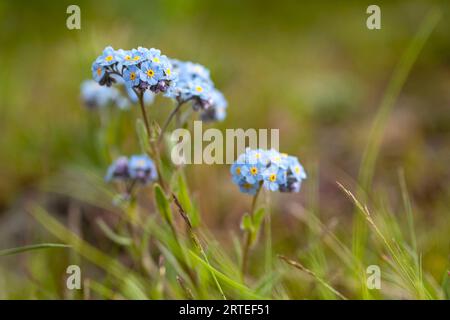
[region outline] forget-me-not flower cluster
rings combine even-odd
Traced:
[[[191,102],[194,110],[199,111],[201,120],[206,121],[222,121],[226,116],[227,101],[221,92],[215,88],[208,69],[199,64],[171,59],[161,53],[159,49],[138,47],[137,49],[126,50],[120,49],[116,50],[109,46],[104,49],[102,53],[93,63],[91,68],[93,79],[101,85],[109,87],[115,83],[123,83],[126,87],[130,97],[134,103],[137,99],[136,93],[144,92],[144,96],[149,91],[155,93],[163,92],[165,96],[174,99],[180,104]]]
[[[98,83],[92,80],[85,80],[81,85],[80,92],[81,90],[81,98],[83,102],[88,108],[92,109],[101,108],[105,107],[109,105],[115,105],[121,109],[125,109],[129,107],[129,100],[121,94],[117,88],[113,87],[107,87],[99,85]]]
[[[151,159],[146,155],[133,155],[129,158],[125,156],[119,157],[112,163],[108,169],[106,177],[105,176],[106,181],[118,180],[125,181],[133,181],[138,182],[142,184],[146,184],[155,181],[158,177],[155,165],[152,159]]]
[[[114,76],[122,77],[127,87],[136,90],[144,90],[148,89],[156,93],[168,91],[166,90],[176,78],[176,74],[172,69],[172,65],[170,59],[166,56],[161,54],[161,51],[153,48],[149,49],[141,47],[136,49],[126,50],[121,49],[115,50],[109,46],[104,49],[102,54],[96,59],[92,65],[92,74],[95,81],[102,85],[110,86],[118,80]]]
[[[167,91],[165,95],[176,100],[180,103],[191,101],[194,110],[200,111],[200,116],[203,121],[221,121],[225,118],[226,114],[227,101],[221,92],[215,88],[214,84],[210,76],[210,71],[202,65],[190,62],[185,62],[172,59],[172,64],[178,77],[172,86]]]
[[[281,153],[273,149],[268,150],[247,148],[245,153],[241,154],[231,167],[231,171],[233,182],[238,185],[241,191],[248,194],[255,195],[261,187],[271,191],[290,192],[299,192],[302,180],[306,179],[306,174],[303,167],[296,157]]]

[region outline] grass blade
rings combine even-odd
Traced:
[[[358,180],[361,188],[358,198],[366,201],[366,192],[369,190],[372,183],[375,167],[387,121],[404,84],[410,73],[414,64],[440,18],[441,14],[438,9],[433,9],[427,15],[421,25],[417,33],[400,59],[394,70],[376,115],[374,119],[366,148],[364,152],[360,168]],[[356,215],[353,225],[353,253],[357,261],[364,261],[364,256],[368,232],[367,227],[361,216]],[[358,273],[362,272],[356,267]],[[364,291],[364,284],[361,283],[362,287]]]
[[[41,244],[37,244],[18,247],[14,248],[6,249],[0,251],[0,257],[3,256],[13,255],[15,254],[32,251],[44,249],[63,248],[71,248],[71,246],[70,245],[54,243],[43,243]]]
[[[193,252],[190,249],[189,253],[194,260],[198,262],[212,273],[219,279],[232,288],[236,290],[246,298],[251,299],[259,300],[264,298],[252,292],[249,288],[244,285],[237,282],[216,269]]]
[[[310,275],[320,282],[321,284],[343,300],[348,300],[347,298],[335,289],[324,280],[315,273],[312,271],[308,269],[298,262],[291,260],[284,256],[280,255],[278,257],[285,262],[290,265]]]

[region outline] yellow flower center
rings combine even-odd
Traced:
[[[276,156],[275,158],[274,156],[274,162],[280,162],[281,160],[280,156]]]
[[[297,165],[294,169],[296,173],[300,173],[300,169]]]
[[[171,75],[171,70],[172,69],[168,68],[166,70],[166,75]]]
[[[154,57],[152,60],[153,62],[158,63],[160,62],[160,59],[158,57]]]
[[[256,175],[258,173],[258,169],[256,167],[252,167],[250,170],[250,171],[252,175]]]
[[[236,173],[236,174],[240,175],[241,174],[241,170],[238,166],[238,169],[237,167],[235,171]]]
[[[276,174],[272,174],[269,176],[269,180],[272,182],[276,181],[277,175]]]
[[[105,61],[109,62],[113,60],[113,56],[111,55],[107,55],[109,56],[105,57]]]
[[[246,189],[249,189],[253,186],[251,184],[247,183],[246,183],[242,186]]]
[[[196,86],[195,89],[197,92],[201,93],[203,90],[204,89],[200,86]]]
[[[135,56],[133,59],[133,60],[138,61],[140,60],[140,56]]]
[[[260,153],[256,153],[255,157],[256,159],[260,159],[261,158],[261,154]]]
[[[136,74],[133,72],[130,73],[130,78],[131,80],[135,80],[136,78]]]
[[[125,60],[129,61],[130,59],[131,61],[131,56],[130,55],[126,55],[125,58]]]
[[[138,160],[137,162],[137,166],[141,167],[145,166],[145,161],[143,160]]]
[[[148,69],[146,73],[148,77],[153,77],[155,73],[152,69]]]

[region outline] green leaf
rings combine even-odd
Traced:
[[[138,280],[136,279],[131,275],[126,275],[122,285],[121,290],[125,297],[132,300],[147,300],[148,298]]]
[[[154,195],[158,210],[164,219],[170,224],[172,224],[173,220],[172,213],[170,206],[170,204],[164,192],[159,184],[155,184],[154,189]]]
[[[275,284],[280,280],[281,276],[278,272],[279,271],[273,271],[268,273],[259,280],[254,290],[258,294],[262,295],[263,296],[269,296],[272,294]]]
[[[143,120],[141,119],[137,119],[136,124],[136,129],[138,137],[142,152],[145,153],[147,153],[150,149],[150,145],[149,138],[147,134],[145,125]]]
[[[188,188],[184,174],[181,172],[177,172],[175,179],[176,183],[175,184],[175,188],[177,197],[188,216],[193,227],[197,227],[200,223],[200,215],[198,210],[190,198]]]
[[[45,243],[41,244],[30,245],[19,247],[2,250],[0,250],[0,257],[3,256],[11,255],[19,253],[42,249],[61,248],[70,248],[71,246],[69,245],[53,243]]]
[[[180,276],[189,281],[190,285],[194,285],[192,284],[190,279],[189,276],[183,268],[180,263],[180,258],[178,257],[169,249],[163,244],[162,243],[158,243],[156,244],[161,253],[165,258],[167,262],[170,266],[174,268],[175,272]]]
[[[153,141],[157,141],[161,133],[161,129],[158,123],[154,120],[153,119],[150,125],[150,140]]]
[[[103,232],[109,239],[118,244],[124,246],[128,246],[132,244],[132,239],[129,238],[124,236],[119,235],[112,230],[102,219],[98,219],[97,222],[98,225]]]
[[[103,284],[92,279],[89,279],[88,283],[87,281],[87,286],[94,292],[95,292],[99,295],[104,299],[112,300],[117,299],[118,294]]]
[[[252,220],[251,216],[247,213],[245,213],[242,218],[241,223],[241,229],[249,232],[253,232],[254,229]]]
[[[52,234],[64,242],[68,243],[72,246],[73,250],[81,255],[85,258],[106,271],[108,275],[110,275],[119,280],[123,280],[125,275],[133,275],[133,277],[142,284],[148,286],[148,283],[138,274],[124,265],[114,257],[111,257],[85,241],[62,224],[48,213],[41,207],[35,205],[30,208],[31,215],[45,228]]]
[[[253,215],[253,225],[257,231],[260,227],[266,212],[264,208],[260,208],[256,210]]]
[[[264,208],[259,208],[261,209],[256,210],[252,217],[247,213],[244,214],[241,221],[241,229],[248,232],[250,237],[250,243],[253,244],[257,238],[258,236],[259,230],[263,220],[265,213],[265,212]]]
[[[250,243],[253,244],[257,239],[259,235],[261,225],[265,214],[265,209],[263,208],[259,208],[261,209],[256,210],[251,218],[252,218],[252,227],[250,231]]]
[[[213,267],[193,252],[193,251],[189,250],[190,256],[194,258],[194,260],[198,262],[207,269],[214,274],[225,284],[234,289],[245,299],[250,299],[261,300],[265,298],[255,293],[250,289],[244,285],[230,278],[226,275]]]

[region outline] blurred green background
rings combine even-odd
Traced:
[[[450,26],[448,1],[239,1],[177,0],[143,1],[0,1],[0,228],[3,247],[25,244],[35,223],[25,212],[27,201],[42,197],[42,182],[74,167],[87,169],[101,179],[110,160],[95,138],[98,116],[84,108],[79,97],[80,82],[91,77],[90,68],[92,62],[106,45],[125,49],[140,46],[160,48],[168,56],[200,63],[208,67],[217,87],[223,91],[229,103],[227,119],[222,123],[207,125],[220,128],[280,128],[280,150],[298,156],[310,175],[299,195],[274,195],[271,199],[273,207],[274,246],[278,251],[292,252],[308,245],[304,226],[290,215],[290,211],[313,206],[324,220],[338,220],[338,230],[344,235],[351,230],[352,206],[336,185],[336,181],[355,186],[362,157],[374,118],[393,70],[431,8],[437,8],[442,15],[414,65],[388,120],[375,170],[374,184],[369,193],[374,201],[382,200],[402,220],[398,171],[403,168],[414,208],[424,265],[438,281],[448,267],[450,242]],[[232,184],[226,165],[192,166],[187,168],[189,185],[200,206],[205,225],[226,243],[229,230],[238,230],[240,216],[250,206],[250,200]],[[132,118],[137,109],[121,115],[130,119],[129,124],[121,129],[122,143],[115,152],[129,154],[139,151]],[[382,29],[371,31],[366,28],[366,7],[376,2],[381,7]],[[66,6],[77,3],[81,9],[81,30],[66,29]],[[159,97],[150,110],[151,117],[161,122],[172,107],[168,100]],[[54,209],[64,215],[66,208],[64,197],[53,195]]]

